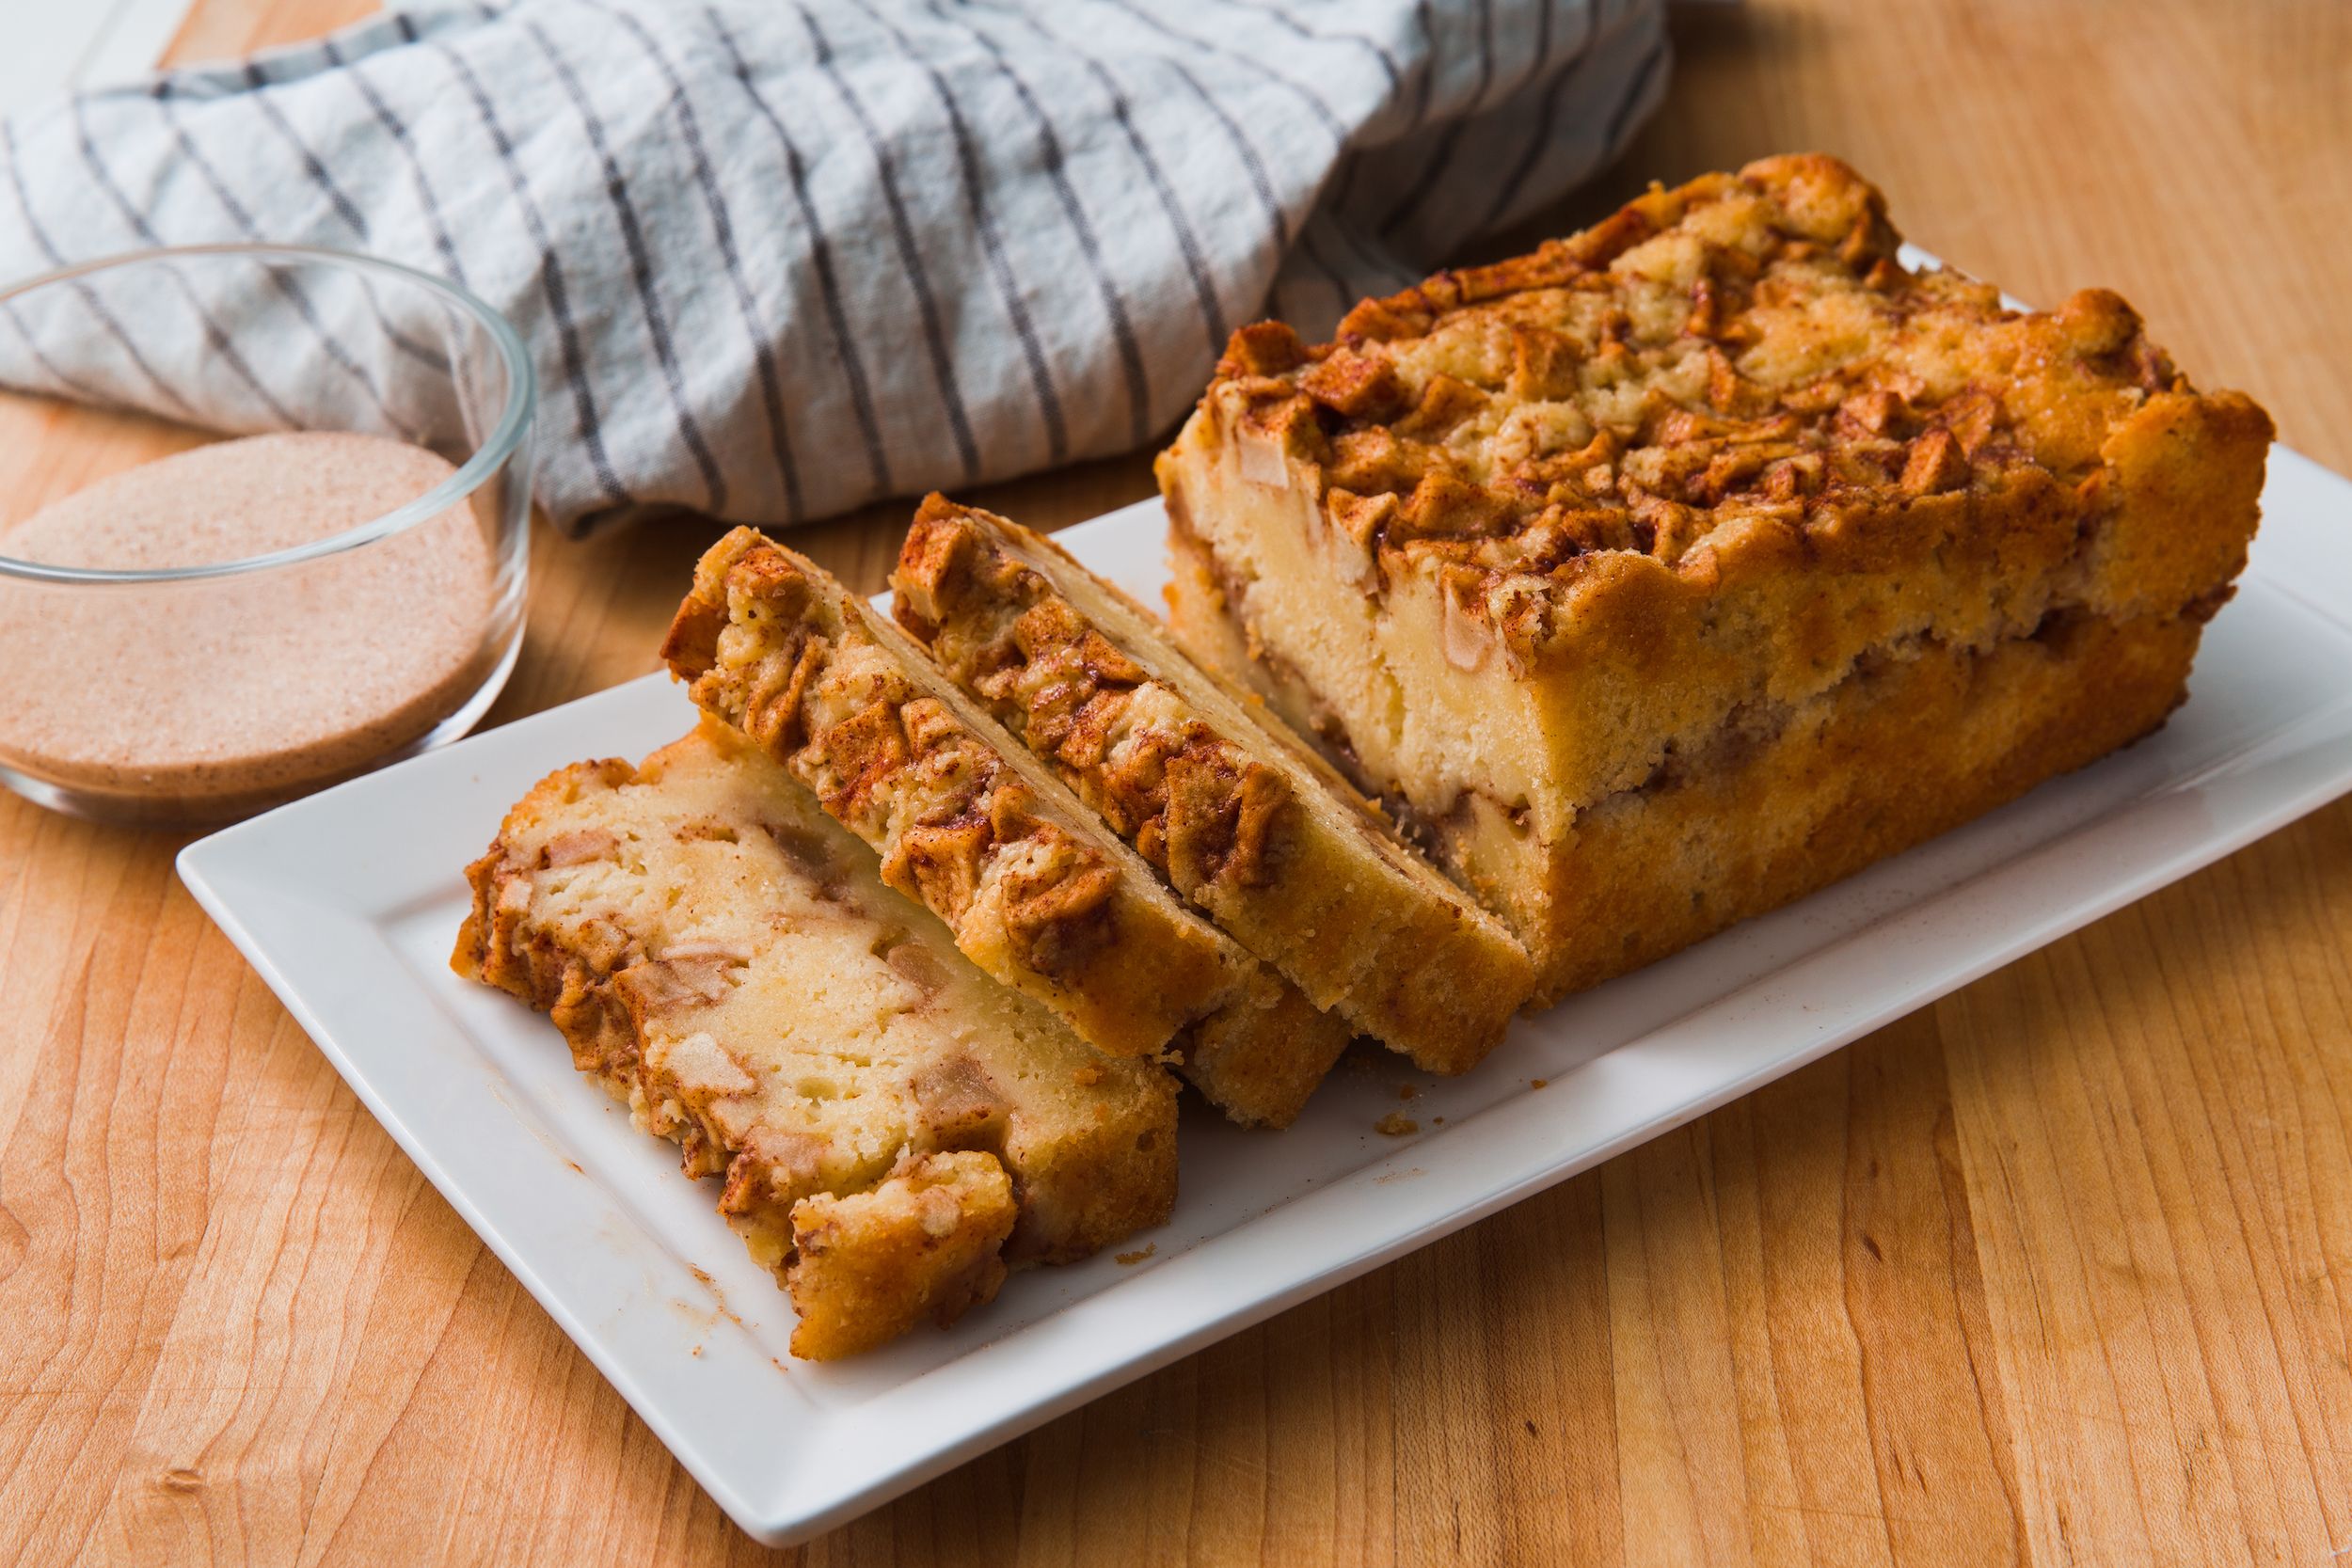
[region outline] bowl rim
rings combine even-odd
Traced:
[[[225,242],[134,249],[77,262],[0,286],[0,307],[34,291],[108,270],[188,257],[217,256],[296,261],[363,272],[421,287],[464,312],[486,331],[509,372],[506,403],[486,439],[451,477],[406,503],[325,538],[255,556],[193,566],[130,569],[78,567],[25,561],[0,552],[0,578],[55,583],[97,585],[157,584],[222,578],[278,569],[348,551],[406,531],[443,514],[469,496],[516,455],[532,427],[538,397],[536,370],[518,333],[503,314],[464,287],[414,267],[375,255],[329,247],[273,243]]]

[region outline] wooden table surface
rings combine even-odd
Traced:
[[[803,1551],[808,1563],[1386,1562],[2331,1562],[2352,1537],[2352,807],[2344,801],[1701,1121],[1013,1442]],[[387,1138],[173,878],[174,840],[70,822],[5,798],[0,822],[0,1556],[22,1561],[746,1562],[768,1555],[734,1528]],[[2202,383],[2249,388],[2303,451],[2352,467],[2352,328],[2342,245],[2352,225],[2352,10],[2335,0],[2218,8],[2191,0],[1761,1],[1682,14],[1675,91],[1608,189],[1573,199],[1553,221],[1581,222],[1633,185],[1801,147],[1840,152],[1886,186],[1901,227],[1953,261],[2044,302],[2093,282],[2122,290]],[[494,722],[642,673],[707,527],[680,521],[579,545],[538,540],[528,648]],[[21,503],[147,454],[146,436],[0,406],[0,474]],[[206,58],[303,37],[354,15],[357,0],[201,0],[177,55]],[[977,499],[1052,526],[1149,493],[1139,457],[1002,485]],[[859,585],[878,584],[904,512],[886,507],[797,538]]]

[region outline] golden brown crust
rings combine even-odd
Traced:
[[[1269,973],[1267,983],[1255,988],[1248,996],[1190,1025],[1183,1038],[1180,1071],[1230,1118],[1244,1125],[1279,1130],[1292,1124],[1349,1044],[1353,1033],[1336,1013],[1318,1009],[1295,985],[1277,982]]]
[[[1903,270],[1881,193],[1834,158],[1781,157],[1645,196],[1597,230],[1492,266],[1445,274],[1349,313],[1333,342],[1308,347],[1277,323],[1239,333],[1202,404],[1251,461],[1309,464],[1332,528],[1377,561],[1385,582],[1435,570],[1520,662],[1575,658],[1587,631],[1583,599],[1613,590],[1628,556],[1708,583],[1727,562],[1689,558],[1727,524],[1766,520],[1804,531],[1817,573],[1895,552],[1868,525],[1929,496],[2093,479],[2115,430],[2145,408],[2177,423],[2187,398],[2257,454],[2268,442],[2267,420],[2236,393],[2199,400],[2119,295],[2086,290],[2048,315],[2007,311],[1994,289],[1950,273]],[[2088,523],[2112,497],[2080,497]],[[2249,499],[2233,488],[2217,501],[2242,512]],[[2017,542],[2034,555],[2053,546],[2037,535]]]
[[[1011,522],[933,496],[920,507],[893,576],[896,615],[952,677],[1038,753],[1175,886],[1322,1005],[1434,1071],[1464,1070],[1499,1039],[1534,977],[1523,950],[1503,927],[1411,854],[1344,782],[1173,647],[1146,611],[1052,544]]]
[[[1292,1124],[1351,1039],[1353,1031],[1338,1014],[1320,1009],[1271,967],[1262,965],[1244,992],[1187,1025],[1175,1043],[1176,1065],[1184,1076],[1233,1122],[1278,1131]]]
[[[790,1341],[794,1354],[810,1359],[834,1359],[873,1349],[905,1333],[924,1317],[948,1327],[970,1307],[993,1300],[1008,1273],[1001,1253],[1018,1212],[1007,1174],[993,1157],[976,1153],[929,1155],[907,1162],[878,1188],[847,1196],[821,1195],[802,1200],[793,1211],[795,1259],[787,1281],[800,1318]]]
[[[547,1010],[569,1041],[576,1064],[630,1107],[638,1125],[679,1143],[688,1175],[724,1178],[719,1204],[762,1262],[778,1272],[804,1312],[795,1352],[818,1357],[864,1347],[928,1315],[943,1321],[993,1294],[1008,1265],[1072,1260],[1167,1217],[1175,1187],[1173,1085],[1151,1063],[1104,1059],[1044,1010],[973,970],[934,918],[882,886],[866,848],[818,813],[800,787],[739,739],[710,726],[632,768],[617,760],[577,765],[549,775],[509,812],[497,841],[467,872],[474,896],[452,967]]]
[[[1566,845],[1581,813],[1631,790],[1753,717],[1826,697],[1865,665],[1925,645],[1984,655],[2069,615],[2160,623],[2208,612],[2225,597],[2253,532],[2269,420],[2238,393],[2198,394],[2115,294],[2089,290],[2046,315],[2007,311],[1993,289],[1949,273],[1904,270],[1880,193],[1835,159],[1776,158],[1647,195],[1593,230],[1498,266],[1445,275],[1350,313],[1334,342],[1311,347],[1263,326],[1239,337],[1199,412],[1159,467],[1164,489],[1254,659],[1301,691],[1360,782],[1430,824],[1484,820],[1479,834]],[[1547,990],[1570,983],[1557,953],[1580,942],[1541,886],[1456,860],[1451,867],[1509,911],[1549,972]],[[1221,635],[1196,616],[1178,638],[1200,655]]]

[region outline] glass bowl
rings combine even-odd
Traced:
[[[0,289],[0,453],[25,460],[0,499],[0,782],[43,805],[92,818],[174,826],[223,822],[463,735],[489,706],[512,669],[522,637],[536,391],[532,365],[514,328],[486,304],[448,282],[377,258],[304,247],[223,244],[137,252],[76,265]]]

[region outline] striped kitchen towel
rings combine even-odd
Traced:
[[[0,124],[0,279],[157,244],[263,239],[375,252],[448,277],[496,306],[520,328],[541,373],[540,499],[565,526],[648,505],[773,524],[826,515],[881,497],[966,485],[1148,443],[1196,398],[1231,328],[1269,312],[1319,335],[1358,297],[1401,287],[1601,166],[1661,97],[1668,60],[1659,0],[516,0],[505,6],[417,4],[304,46],[69,100]],[[368,382],[367,352],[328,309],[306,309],[299,329],[248,349],[239,369],[262,397],[227,398],[165,344],[76,367],[32,355],[0,310],[0,375],[244,430],[300,420],[367,427],[334,388]],[[116,324],[134,350],[143,337],[135,312]]]

